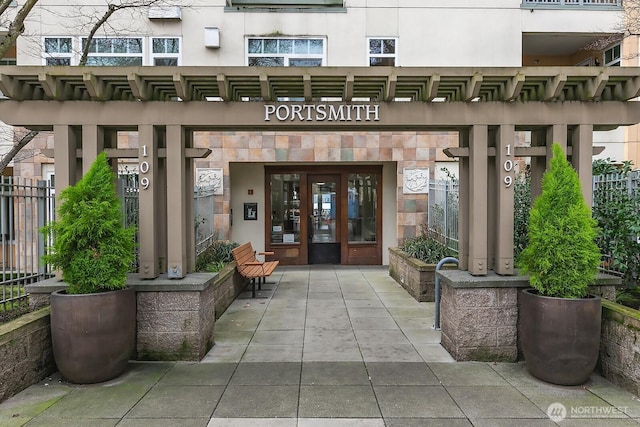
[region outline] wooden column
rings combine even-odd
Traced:
[[[469,272],[473,275],[487,275],[487,219],[488,146],[488,127],[484,125],[474,125],[471,129],[469,141],[470,152],[469,157],[469,260]]]
[[[511,125],[500,125],[496,137],[496,145],[495,168],[497,178],[495,182],[495,186],[497,197],[495,221],[495,262],[494,269],[497,274],[506,275],[514,275],[514,253],[513,249],[514,215],[514,189],[515,183],[514,160],[514,153],[515,127]]]
[[[531,197],[532,203],[541,193],[541,187],[542,177],[547,167],[547,157],[532,156],[530,162],[531,160]],[[546,147],[547,139],[547,133],[546,129],[538,129],[532,131],[531,134],[532,141],[531,142],[532,147]]]
[[[191,220],[186,223],[187,273],[195,272],[195,263],[196,259],[195,250],[196,246],[195,237],[195,219],[194,196],[194,158],[185,158],[185,178],[183,191],[186,196],[185,205],[187,218]],[[193,148],[193,130],[189,129],[185,131],[184,148]]]
[[[59,197],[60,192],[67,187],[76,183],[79,173],[78,162],[76,156],[77,149],[79,145],[79,134],[78,129],[68,125],[54,125],[54,155],[55,163],[54,167],[55,175],[55,185],[56,193]]]
[[[588,206],[591,207],[593,198],[592,169],[593,125],[579,125],[572,131],[572,164],[579,176],[582,188],[583,195]]]
[[[83,175],[86,174],[99,154],[104,150],[105,146],[104,133],[102,127],[95,125],[82,125],[82,167]]]
[[[140,262],[139,277],[145,279],[156,278],[159,274],[159,258],[158,254],[160,246],[158,230],[160,226],[158,219],[158,212],[161,208],[158,195],[160,191],[158,180],[158,137],[153,125],[141,125],[138,127],[139,139],[138,157],[139,179],[139,255]]]
[[[167,146],[166,151],[166,168],[168,178],[166,182],[167,194],[167,239],[168,243],[167,252],[168,261],[167,272],[169,278],[184,278],[187,272],[187,226],[193,227],[194,218],[188,216],[189,210],[187,206],[187,196],[192,198],[192,194],[187,195],[185,191],[187,178],[186,161],[186,151],[183,128],[179,125],[168,125],[166,129]]]
[[[465,156],[459,158],[459,203],[458,234],[459,238],[458,250],[459,268],[462,270],[469,270],[469,177],[469,158]],[[459,129],[459,147],[469,147],[469,137],[470,133],[468,128]]]

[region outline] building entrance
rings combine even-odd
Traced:
[[[382,257],[382,207],[381,202],[382,184],[382,166],[325,166],[315,167],[305,166],[266,167],[266,210],[272,214],[266,217],[266,246],[283,265],[330,264],[380,264]]]
[[[309,214],[307,223],[308,259],[308,264],[340,264],[340,220],[340,205],[339,201],[340,189],[340,175],[309,175],[307,197],[308,210]]]

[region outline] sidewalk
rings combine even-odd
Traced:
[[[439,332],[432,330],[434,303],[417,303],[380,267],[304,267],[279,267],[256,299],[250,299],[250,292],[241,295],[216,324],[216,344],[201,363],[173,362],[131,362],[127,373],[111,382],[84,386],[65,384],[56,375],[0,404],[0,426],[272,426],[277,427],[408,426],[631,426],[640,424],[640,399],[596,375],[583,387],[554,387],[530,377],[522,363],[455,362],[439,344]],[[557,424],[546,414],[551,404],[551,417],[561,421]]]

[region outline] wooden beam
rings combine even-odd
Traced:
[[[312,99],[312,93],[311,76],[308,74],[304,74],[303,77],[303,86],[304,98],[306,102],[310,102]]]
[[[605,87],[609,80],[608,74],[601,72],[597,76],[592,78],[587,81],[585,87],[586,91],[585,98],[588,100],[592,100],[598,98],[600,98]]]
[[[559,74],[554,77],[548,80],[545,86],[545,93],[544,100],[549,101],[557,99],[560,95],[567,81],[567,76],[564,74]]]
[[[439,74],[433,74],[429,79],[426,88],[423,99],[426,102],[430,102],[437,96],[439,85],[440,85],[441,77]]]
[[[268,102],[272,101],[272,94],[271,87],[268,76],[266,74],[262,73],[259,77],[261,92],[261,97],[262,97],[264,101]]]
[[[518,98],[520,94],[526,79],[522,73],[518,72],[515,76],[509,79],[506,85],[503,97],[505,102],[512,101]]]
[[[397,75],[393,74],[390,74],[387,79],[387,81],[385,87],[385,91],[384,100],[387,101],[393,101],[395,97],[397,84]]]
[[[218,88],[219,96],[225,101],[231,101],[230,95],[229,84],[227,77],[225,74],[218,74],[217,77]]]
[[[108,158],[134,159],[139,157],[138,149],[132,148],[124,149],[126,148],[106,148],[105,151]],[[207,148],[186,148],[185,158],[205,158],[211,154],[212,150]],[[39,152],[47,158],[54,158],[54,149],[43,149]],[[166,158],[166,148],[158,148],[158,158]],[[76,149],[76,158],[82,158],[82,149]]]
[[[354,78],[353,74],[347,74],[345,81],[344,94],[343,99],[346,103],[351,101],[353,97],[354,85]]]
[[[464,102],[469,102],[478,97],[482,85],[483,79],[483,75],[479,73],[475,73],[466,83],[466,90],[464,98]]]

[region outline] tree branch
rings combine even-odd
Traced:
[[[24,22],[33,7],[34,7],[38,0],[26,0],[25,3],[18,12],[15,18],[11,23],[5,36],[0,43],[0,58],[2,58],[10,48],[14,46],[18,36],[25,31]],[[4,1],[2,5],[4,7]]]
[[[13,158],[17,155],[19,151],[23,148],[37,136],[39,132],[37,131],[31,130],[21,138],[14,144],[12,146],[10,150],[4,155],[0,161],[0,172],[4,171]]]

